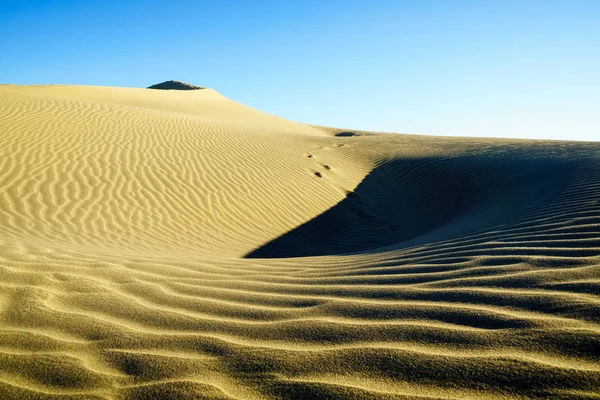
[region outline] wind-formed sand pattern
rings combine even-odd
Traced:
[[[295,123],[235,103],[212,90],[156,90],[100,87],[0,85],[0,399],[520,399],[539,398],[600,399],[600,145],[595,143],[449,138],[388,134],[362,134]]]

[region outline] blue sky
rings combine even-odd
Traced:
[[[211,88],[236,101],[291,120],[345,128],[427,134],[591,140],[600,140],[600,0],[549,0],[348,0],[94,1],[0,1],[0,83],[33,84],[45,83],[143,87],[172,78]]]

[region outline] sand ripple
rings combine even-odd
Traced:
[[[329,131],[285,121],[236,104],[207,89],[188,93],[109,88],[1,86],[0,99],[0,398],[144,399],[155,398],[258,399],[295,398],[364,399],[477,398],[595,398],[600,389],[600,146],[592,144],[441,138],[395,135],[333,137]]]

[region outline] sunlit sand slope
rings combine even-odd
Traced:
[[[313,174],[320,166],[307,156],[313,149],[330,143],[331,139],[322,131],[267,115],[235,103],[208,89],[188,92],[138,89],[80,87],[5,87],[0,88],[0,132],[0,185],[3,194],[0,198],[0,231],[11,237],[62,244],[123,251],[188,254],[209,253],[239,255],[289,230],[331,207],[343,198],[346,189],[354,189],[370,166],[354,161],[352,153],[342,148],[326,159],[344,172],[321,181]]]
[[[212,90],[166,91],[139,89],[56,86],[22,87],[0,85],[0,398],[99,399],[400,399],[599,398],[600,388],[600,145],[588,143],[515,141],[380,134],[353,136],[350,131],[318,128],[286,121],[232,102]]]

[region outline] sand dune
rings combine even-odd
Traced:
[[[147,399],[151,398],[262,399],[399,399],[600,398],[600,144],[588,143],[449,138],[358,132],[293,123],[240,105],[211,90],[156,90],[100,87],[2,85],[0,95],[0,398]]]

